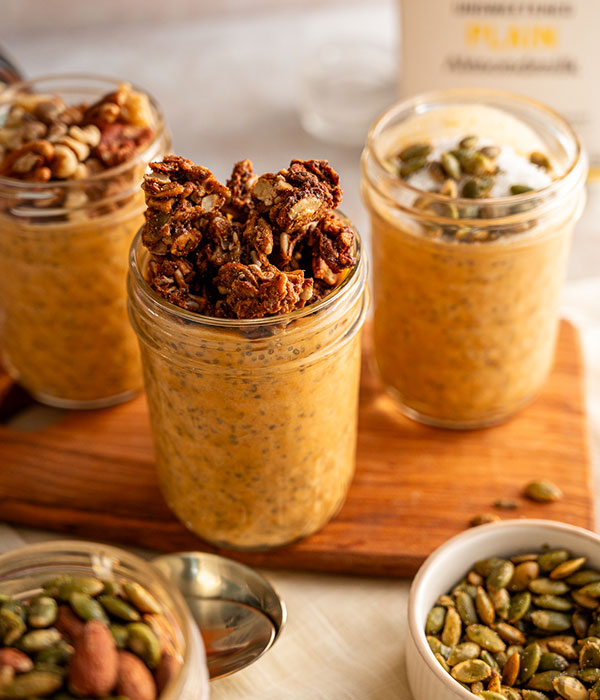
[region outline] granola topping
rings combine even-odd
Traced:
[[[170,155],[161,162],[149,164],[152,172],[146,176],[143,186],[147,207],[142,241],[151,254],[147,270],[147,279],[152,288],[170,302],[185,309],[216,317],[251,319],[288,313],[320,299],[339,285],[355,262],[352,252],[354,241],[353,231],[336,209],[343,197],[337,173],[324,160],[292,161],[288,169],[256,177],[249,159],[236,163],[226,186],[220,183],[209,170],[179,156]]]
[[[0,127],[0,175],[30,182],[46,182],[54,180],[78,180],[126,162],[150,143],[154,137],[153,117],[148,96],[133,90],[129,84],[121,84],[116,91],[107,94],[91,105],[83,104],[67,105],[60,96],[23,93],[16,96]]]

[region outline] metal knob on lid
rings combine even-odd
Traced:
[[[266,579],[251,568],[217,555],[198,552],[186,552],[160,556],[153,560],[153,564],[171,581],[178,587],[200,629],[206,647],[208,668],[211,679],[219,678],[240,670],[259,658],[271,647],[279,636],[286,620],[286,610],[284,602]]]

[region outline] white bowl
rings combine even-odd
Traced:
[[[407,671],[409,684],[415,700],[473,700],[473,694],[466,690],[443,669],[433,655],[426,640],[425,629],[426,617],[440,594],[449,592],[468,572],[476,561],[492,556],[512,556],[516,554],[540,550],[543,545],[571,550],[572,554],[586,556],[591,566],[600,568],[600,536],[582,528],[548,520],[510,520],[471,529],[452,538],[432,553],[421,567],[411,587],[408,609],[408,624],[409,632],[406,648]]]

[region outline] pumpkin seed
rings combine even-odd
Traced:
[[[543,691],[553,691],[553,680],[560,675],[560,672],[556,670],[549,670],[534,674],[528,682],[527,686],[530,688]]]
[[[478,618],[474,602],[470,595],[464,591],[459,591],[456,596],[456,608],[464,625],[467,626],[478,622]]]
[[[534,610],[530,615],[532,623],[540,629],[547,631],[563,631],[569,629],[571,626],[571,618],[564,613],[551,610]]]
[[[559,676],[553,680],[553,688],[560,696],[566,700],[588,700],[589,694],[584,685],[576,678],[568,676]]]
[[[456,156],[449,152],[441,154],[441,165],[445,173],[450,177],[456,180],[460,179],[461,175],[462,175],[460,162]]]
[[[488,589],[497,590],[506,588],[510,582],[513,576],[515,567],[511,561],[505,560],[495,566],[487,577],[486,584]]]
[[[478,586],[475,600],[476,610],[482,622],[488,626],[493,624],[495,617],[495,609],[486,591],[482,586]]]
[[[479,152],[488,157],[494,159],[499,156],[501,151],[500,147],[496,146],[486,146],[481,148]]]
[[[398,154],[398,158],[402,161],[408,161],[417,158],[424,158],[432,152],[433,149],[430,143],[421,142],[423,143],[415,143],[406,147]]]
[[[526,485],[524,492],[526,497],[537,502],[545,503],[557,501],[563,496],[561,489],[557,485],[550,481],[545,479],[540,479],[538,480],[533,480]],[[511,193],[514,194],[513,189],[511,186]]]
[[[461,163],[463,170],[470,174],[480,176],[484,176],[494,174],[497,168],[495,161],[491,159],[479,152],[472,155],[462,160]]]
[[[531,153],[529,158],[530,162],[538,166],[547,170],[551,170],[552,168],[551,164],[548,157],[544,154],[538,151],[535,151]]]
[[[508,658],[506,663],[502,672],[502,684],[509,686],[513,686],[517,680],[519,674],[520,664],[520,660],[521,658],[518,652],[513,652]]]
[[[161,652],[161,646],[158,638],[145,623],[132,623],[127,626],[128,634],[127,647],[142,659],[150,669],[156,668],[160,660]]]
[[[443,183],[446,179],[447,175],[440,162],[438,161],[433,161],[429,163],[428,170],[429,174],[433,180],[439,183]]]
[[[54,628],[39,629],[28,632],[19,640],[19,647],[26,652],[38,652],[51,647],[58,643],[62,638],[60,632]]]
[[[600,582],[594,582],[587,584],[578,590],[578,592],[584,595],[594,598],[600,598]]]
[[[530,582],[529,586],[529,590],[534,593],[544,595],[562,595],[569,592],[569,586],[563,580],[552,580],[548,578],[539,578]]]
[[[478,644],[471,642],[464,642],[454,647],[450,653],[447,659],[449,666],[453,666],[463,661],[476,658],[479,656],[481,649]]]
[[[55,599],[49,596],[43,595],[33,599],[27,607],[27,622],[31,627],[40,628],[48,627],[56,621],[58,606]]]
[[[510,596],[508,592],[505,588],[497,590],[490,590],[489,593],[490,599],[498,616],[503,619],[507,619],[510,608]]]
[[[452,597],[444,594],[439,597],[436,603],[436,605],[446,607],[455,607],[455,605],[454,601]]]
[[[495,630],[506,643],[511,644],[523,644],[527,641],[525,635],[517,628],[505,622],[500,622],[495,625]]]
[[[514,569],[514,573],[510,583],[509,589],[516,592],[526,590],[531,582],[539,576],[539,564],[535,561],[526,561],[516,565]]]
[[[440,190],[440,193],[448,197],[453,199],[458,197],[458,187],[456,181],[452,179],[447,179],[443,184]],[[458,213],[457,216],[452,218],[458,218]]]
[[[485,662],[479,659],[469,659],[458,664],[451,669],[451,674],[454,679],[465,683],[472,683],[478,681],[483,681],[491,676],[492,670]]]
[[[442,654],[438,653],[433,654],[438,662],[447,673],[450,673],[450,668]]]
[[[549,700],[548,696],[544,692],[530,689],[523,689],[522,694],[522,700]]]
[[[474,571],[470,571],[467,577],[467,581],[471,584],[477,586],[481,586],[484,582],[484,578],[478,574]]]
[[[162,608],[154,596],[145,588],[136,582],[131,581],[127,581],[123,583],[123,591],[131,603],[141,612],[159,614],[162,612]]]
[[[573,613],[572,622],[573,628],[576,634],[579,639],[586,637],[589,626],[589,618],[587,614],[582,611],[578,610]]]
[[[129,634],[126,626],[118,624],[110,624],[109,628],[118,649],[122,649],[126,648]],[[431,637],[431,639],[439,643],[435,651],[430,643],[430,647],[437,653],[441,653],[443,645],[435,637]],[[450,651],[448,647],[448,652]]]
[[[577,653],[573,645],[565,641],[561,640],[548,640],[547,644],[549,651],[559,655],[563,657],[567,660],[573,660],[578,658]]]
[[[73,593],[82,593],[91,596],[95,596],[103,591],[104,585],[101,580],[91,577],[75,577],[77,578],[72,578],[59,586],[58,595],[59,598],[64,601],[69,601]]]
[[[464,149],[474,149],[478,143],[479,137],[476,135],[471,134],[464,137],[460,140],[459,144],[459,148]]]
[[[572,559],[566,561],[556,567],[550,572],[549,577],[552,579],[563,579],[573,574],[580,569],[586,562],[586,556]]]
[[[489,690],[484,690],[477,693],[477,696],[485,700],[506,700],[506,697],[503,693]]]
[[[511,195],[518,195],[533,191],[533,188],[529,187],[530,186],[519,184],[510,186],[510,191]],[[551,500],[556,500],[555,498]]]
[[[84,620],[99,620],[108,625],[109,620],[102,606],[98,601],[87,594],[82,592],[75,592],[70,595],[69,602],[71,607],[78,616]]]
[[[506,700],[522,700],[521,694],[517,691],[507,686],[502,686],[502,692]]]
[[[469,179],[463,184],[462,191],[462,197],[470,199],[478,199],[484,197],[491,189],[494,183],[493,178],[485,177],[474,177]]]
[[[26,631],[26,626],[23,618],[11,610],[7,609],[3,606],[0,610],[0,636],[5,646],[12,646],[22,635]]]
[[[576,586],[583,586],[587,584],[600,581],[600,572],[596,570],[585,569],[578,571],[567,578],[566,580],[569,585]]]
[[[579,659],[579,664],[581,669],[590,668],[596,668],[600,667],[600,645],[594,642],[587,641],[580,650]]]
[[[132,622],[141,620],[140,614],[135,608],[125,601],[118,597],[106,595],[100,595],[98,600],[107,612],[114,616],[123,620]],[[433,634],[439,631],[441,627],[430,633]],[[445,613],[444,608],[437,608],[439,611],[440,609]]]
[[[424,168],[427,164],[427,158],[414,158],[414,159],[403,161],[400,168],[400,173],[401,177],[405,178],[418,171]]]
[[[583,594],[579,589],[575,591],[571,591],[571,596],[577,605],[590,610],[596,610],[600,604],[597,599],[588,595]]]
[[[31,698],[34,696],[45,696],[49,695],[60,688],[63,683],[62,676],[56,673],[34,670],[26,673],[19,674],[9,683],[0,687],[0,698],[4,699],[17,700]]]
[[[575,675],[578,679],[587,684],[592,684],[600,681],[600,668],[591,667],[577,671]]]
[[[491,573],[492,569],[500,563],[506,561],[506,558],[494,557],[489,558],[477,561],[473,566],[473,568],[477,573],[486,578]]]
[[[532,597],[530,591],[523,591],[516,594],[512,597],[510,604],[508,616],[508,621],[512,623],[516,622],[524,617],[530,609]]]
[[[448,657],[451,651],[451,648],[445,645],[436,637],[431,636],[427,636],[427,641],[431,649],[434,654],[440,653],[442,655],[446,658]],[[119,626],[111,625],[111,632],[113,632],[113,637],[115,637],[115,641],[117,641],[117,637],[115,635],[115,631],[112,629]],[[117,635],[121,634],[117,629]]]
[[[450,673],[450,668],[445,659],[440,653],[435,653],[434,656],[438,662],[446,672],[446,673]]]
[[[573,604],[567,599],[559,596],[551,595],[540,595],[533,598],[533,603],[540,608],[561,611],[567,611],[573,609]]]
[[[72,646],[63,640],[61,640],[56,644],[38,652],[35,657],[36,663],[46,663],[56,665],[65,665],[70,659],[74,650]]]
[[[565,657],[553,652],[548,651],[542,653],[537,671],[545,671],[552,670],[563,671],[568,667],[569,663]]]
[[[486,649],[482,649],[480,653],[480,658],[491,667],[493,671],[499,671],[499,666],[494,656]]]
[[[478,644],[483,648],[494,653],[497,652],[502,651],[506,648],[506,644],[504,642],[496,632],[487,626],[479,624],[473,624],[466,627],[466,632],[468,639]]]
[[[447,611],[444,626],[441,637],[442,643],[449,647],[453,647],[459,643],[462,631],[462,622],[459,614],[455,608],[448,608]]]
[[[518,681],[521,684],[528,682],[531,677],[537,672],[541,658],[541,649],[537,643],[531,643],[520,653],[520,667]]]
[[[437,634],[443,627],[447,610],[441,606],[435,606],[428,614],[426,625],[426,634],[431,635]]]
[[[42,588],[51,596],[55,598],[58,597],[60,588],[63,585],[71,581],[72,577],[68,575],[59,575],[61,576],[54,577],[46,581],[42,584]]]

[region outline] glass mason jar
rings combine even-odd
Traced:
[[[40,544],[29,545],[0,555],[0,594],[7,594],[22,599],[30,598],[38,593],[43,582],[58,575],[92,576],[108,580],[117,579],[127,579],[141,584],[156,598],[163,608],[163,612],[175,633],[176,637],[173,641],[181,654],[182,668],[161,693],[160,700],[207,700],[209,696],[209,683],[204,646],[198,628],[179,591],[169,583],[163,575],[149,563],[119,548],[97,543],[80,541],[54,541]]]
[[[303,309],[284,315],[254,320],[219,319],[188,312],[167,302],[150,288],[143,276],[147,255],[139,235],[132,245],[128,286],[130,317],[139,339],[160,483],[168,505],[188,528],[214,545],[243,549],[262,549],[282,545],[315,532],[334,516],[343,503],[354,472],[357,426],[362,327],[368,304],[366,288],[366,263],[358,237],[356,249],[357,264],[333,294]]]
[[[84,179],[51,181],[40,183],[0,177],[0,345],[2,349],[2,363],[7,372],[37,399],[45,403],[66,408],[94,408],[114,404],[132,397],[143,386],[137,343],[127,318],[126,301],[126,281],[128,252],[132,239],[143,221],[144,199],[140,186],[147,163],[161,156],[171,145],[159,106],[151,100],[156,132],[152,142],[129,161]],[[66,75],[34,80],[12,86],[0,95],[0,124],[18,94],[29,92],[62,96],[66,103],[93,102],[118,87],[119,81],[91,76],[72,76]]]
[[[406,415],[425,423],[448,428],[478,428],[501,422],[530,401],[544,384],[552,364],[557,333],[559,303],[573,228],[584,207],[587,160],[572,129],[559,115],[534,101],[502,92],[482,90],[456,90],[428,94],[394,105],[372,125],[362,157],[362,194],[370,215],[372,227],[375,359],[384,385],[398,399]],[[455,199],[449,209],[447,197],[418,190],[386,168],[386,158],[410,143],[459,138],[475,133],[501,146],[508,143],[517,150],[524,134],[533,133],[554,165],[556,179],[542,189],[504,198]],[[445,231],[466,232],[465,242],[443,236]],[[534,150],[530,141],[521,148]],[[478,114],[488,115],[478,123]]]

